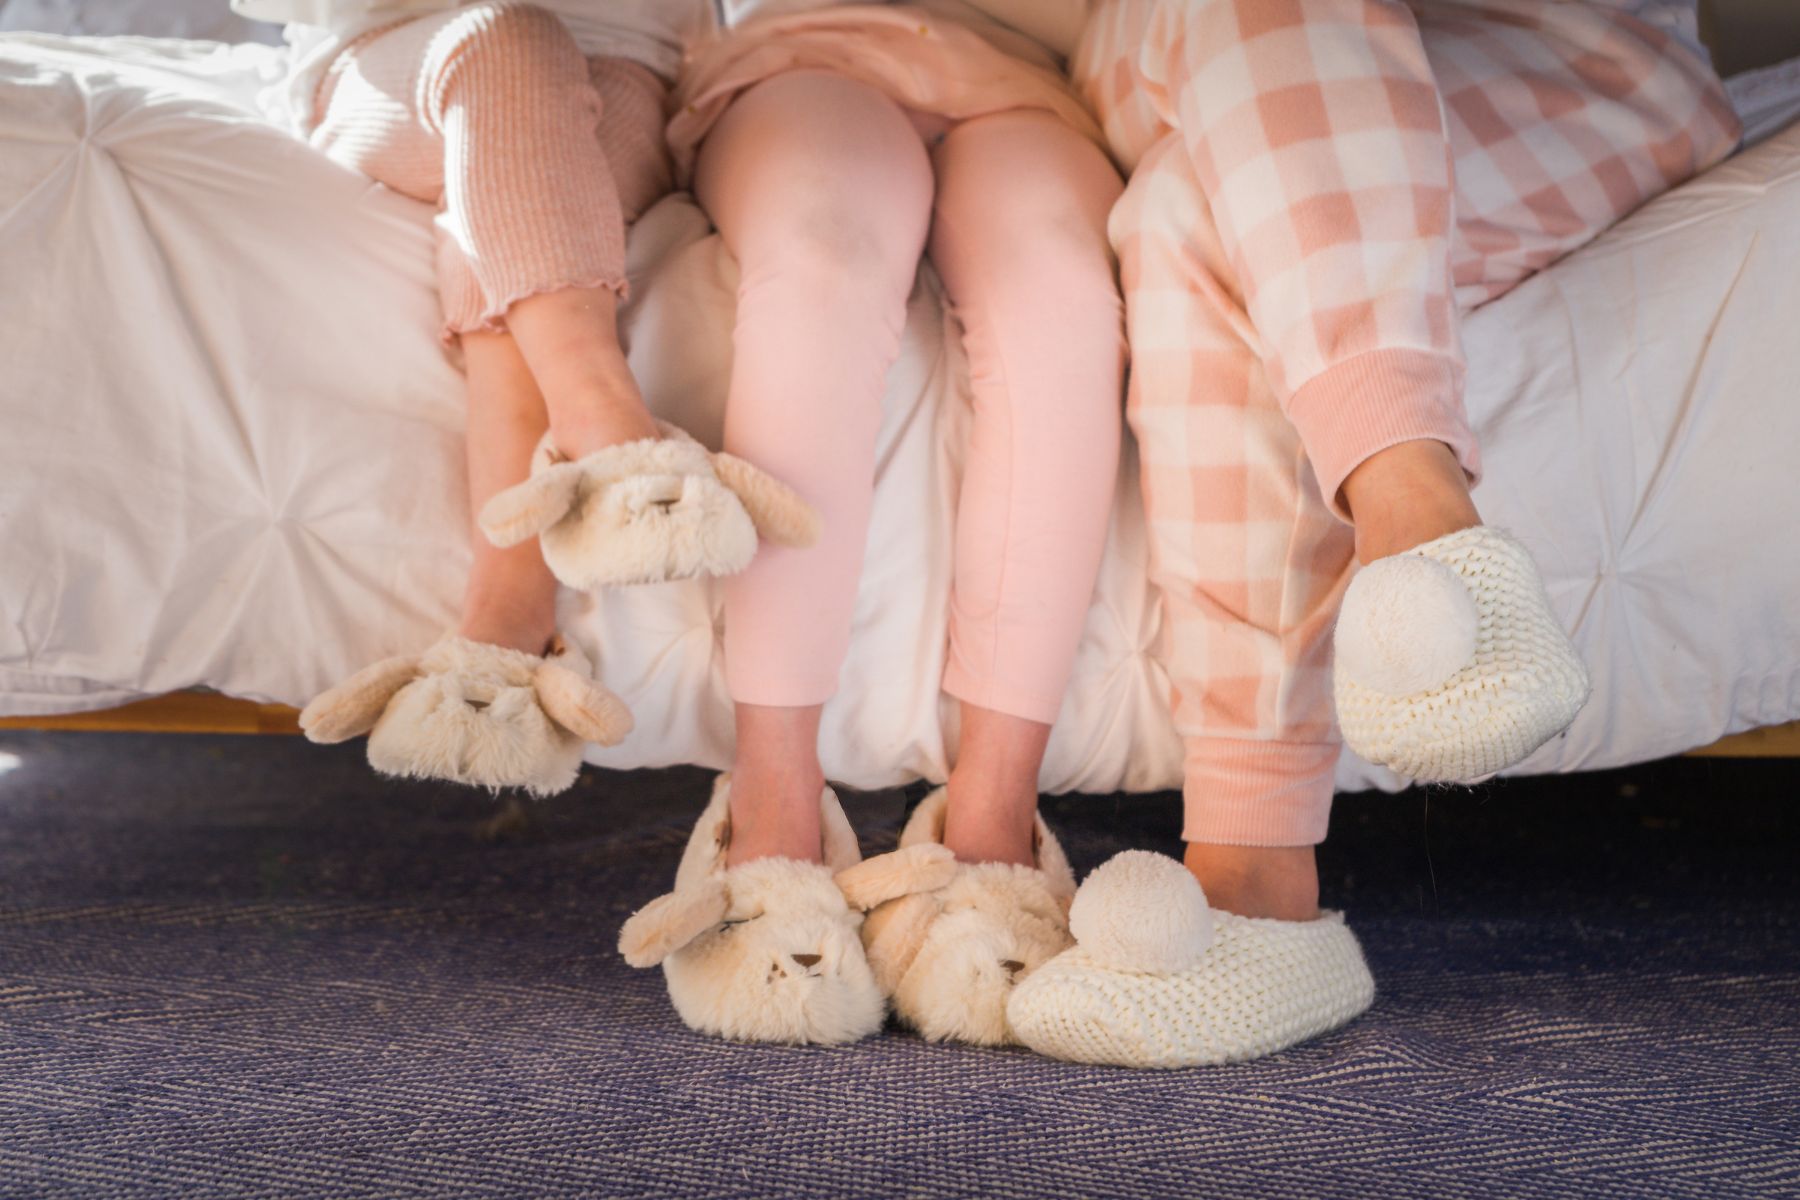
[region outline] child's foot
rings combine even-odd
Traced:
[[[819,517],[794,491],[743,461],[726,454],[712,454],[674,426],[662,425],[660,438],[611,444],[573,461],[562,457],[553,434],[547,434],[532,456],[530,478],[491,497],[478,518],[483,533],[494,546],[509,547],[537,535],[546,565],[560,582],[577,590],[735,573],[750,563],[760,536],[782,545],[807,546],[817,539]]]
[[[1069,945],[1067,909],[1075,891],[1073,875],[1058,841],[1030,809],[1025,860],[960,861],[941,887],[895,900],[872,910],[863,926],[863,940],[878,984],[891,999],[897,1018],[929,1039],[996,1045],[1016,1042],[1006,1022],[1007,1002],[1015,986]],[[899,854],[948,844],[948,818],[956,811],[947,789],[939,788],[914,811],[901,835]],[[1012,849],[1003,828],[995,842]]]
[[[1362,757],[1415,781],[1473,782],[1517,763],[1569,726],[1589,695],[1588,674],[1553,612],[1535,564],[1520,542],[1492,527],[1476,525],[1373,563],[1356,574],[1343,600],[1335,635],[1334,692],[1340,727],[1347,745]]]
[[[519,788],[540,796],[565,791],[577,777],[586,741],[615,745],[631,730],[631,716],[621,701],[593,679],[588,662],[574,645],[555,637],[539,654],[447,634],[421,656],[388,659],[364,669],[311,701],[299,716],[302,729],[315,742],[334,743],[367,733],[369,763],[381,773],[405,777],[439,779],[495,789]]]
[[[1079,889],[1069,917],[1076,945],[1051,961],[1014,991],[1006,1016],[1022,1044],[1048,1056],[1082,1062],[1143,1067],[1180,1067],[1240,1061],[1269,1054],[1345,1024],[1372,1004],[1374,986],[1358,944],[1338,913],[1327,913],[1310,920],[1277,920],[1213,910],[1193,874],[1172,859],[1143,851],[1127,851],[1095,870]]]
[[[636,967],[662,965],[672,1003],[685,1023],[699,1031],[736,1040],[790,1043],[847,1043],[878,1032],[886,1010],[858,935],[860,910],[918,888],[936,887],[951,864],[948,855],[893,854],[862,861],[854,834],[829,788],[818,787],[812,795],[812,845],[804,853],[729,864],[725,850],[742,844],[745,834],[736,824],[737,780],[721,776],[679,862],[674,891],[642,907],[621,928],[619,946],[625,961]]]

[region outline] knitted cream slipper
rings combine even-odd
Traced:
[[[818,515],[789,488],[744,461],[727,454],[712,454],[677,427],[659,422],[664,436],[611,446],[573,462],[559,457],[548,432],[534,452],[529,480],[494,495],[483,508],[478,522],[491,543],[505,548],[538,534],[546,563],[560,582],[579,591],[617,584],[651,583],[702,575],[728,575],[744,569],[755,553],[758,534],[781,545],[808,546],[818,538]]]
[[[859,936],[862,914],[847,902],[844,887],[880,901],[942,884],[954,862],[943,847],[919,847],[862,861],[856,838],[830,788],[820,795],[824,865],[787,859],[760,859],[727,869],[724,856],[730,839],[729,776],[720,776],[678,867],[674,891],[647,904],[623,924],[619,952],[634,968],[662,965],[670,997],[681,1019],[694,1030],[735,1040],[790,1043],[850,1043],[877,1032],[886,1008],[871,973]]]
[[[879,987],[891,997],[897,1018],[930,1040],[953,1040],[993,1046],[1015,1042],[1006,1022],[1006,1005],[1015,985],[1070,945],[1067,912],[1075,890],[1073,875],[1060,844],[1039,816],[1035,824],[1036,868],[1004,863],[957,864],[944,887],[886,902],[872,910],[863,926],[863,940]],[[939,787],[917,808],[901,834],[901,848],[942,845],[948,790]]]
[[[1194,877],[1173,858],[1130,850],[1101,865],[1082,883],[1070,915],[1077,944],[1017,986],[1008,1007],[1009,1020],[1021,1043],[1046,1056],[1081,1062],[1140,1067],[1173,1068],[1241,1061],[1266,1055],[1341,1026],[1369,1008],[1375,989],[1358,943],[1337,912],[1304,922],[1246,918],[1210,910]]]
[[[447,634],[421,656],[392,658],[373,664],[315,698],[300,714],[300,726],[312,742],[337,743],[368,732],[368,760],[379,772],[398,776],[440,779],[496,789],[517,787],[541,796],[567,790],[578,774],[585,741],[614,746],[632,729],[632,716],[620,700],[596,681],[582,652],[559,635],[543,657]]]
[[[1418,781],[1473,781],[1515,764],[1568,727],[1590,693],[1587,672],[1553,613],[1536,567],[1520,542],[1496,528],[1481,526],[1448,535],[1407,552],[1376,561],[1358,572],[1346,593],[1336,627],[1334,683],[1337,717],[1346,743],[1363,758]]]

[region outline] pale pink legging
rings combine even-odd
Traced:
[[[708,134],[697,159],[695,189],[742,271],[725,446],[795,486],[824,516],[823,538],[806,551],[764,546],[751,568],[726,584],[727,683],[736,702],[772,706],[810,706],[831,696],[847,649],[868,525],[885,375],[898,354],[908,299],[922,253],[929,253],[962,325],[971,371],[974,419],[957,521],[947,692],[974,705],[1049,724],[1060,708],[1103,549],[1119,451],[1124,344],[1120,301],[1104,229],[1122,184],[1103,152],[1044,111],[1015,110],[932,127],[869,86],[819,71],[777,74],[741,95]]]

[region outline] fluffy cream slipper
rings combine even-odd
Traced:
[[[1471,782],[1515,764],[1568,727],[1590,694],[1587,672],[1552,612],[1538,571],[1524,546],[1501,530],[1480,526],[1448,535],[1407,552],[1376,561],[1358,572],[1346,593],[1336,627],[1334,685],[1337,714],[1345,742],[1360,756],[1415,781]]]
[[[491,543],[506,548],[537,534],[546,563],[560,582],[578,590],[734,573],[746,567],[756,551],[758,535],[781,545],[806,547],[818,539],[819,519],[815,511],[784,485],[740,459],[724,453],[712,454],[679,428],[660,422],[664,436],[612,446],[573,462],[560,457],[547,433],[533,454],[529,480],[496,494],[483,508],[478,522]]]
[[[1046,1056],[1081,1062],[1140,1067],[1173,1068],[1241,1061],[1266,1055],[1341,1026],[1369,1008],[1375,988],[1357,941],[1336,912],[1305,923],[1247,918],[1211,910],[1193,876],[1173,858],[1131,850],[1104,863],[1083,882],[1070,912],[1076,944],[1018,985],[1008,1006],[1008,1018],[1021,1043]]]
[[[955,865],[943,847],[919,847],[862,860],[855,835],[829,787],[820,795],[824,865],[785,859],[760,859],[727,869],[724,856],[730,837],[729,776],[721,776],[679,863],[674,891],[649,903],[625,922],[618,941],[621,954],[634,967],[662,966],[672,1002],[685,1024],[698,1031],[740,1041],[831,1044],[853,1042],[877,1032],[885,1016],[884,997],[874,981],[858,934],[863,914],[846,900],[846,891],[856,892],[865,907],[943,884]]]
[[[440,779],[496,789],[521,788],[541,797],[566,790],[578,775],[585,741],[614,746],[632,729],[632,716],[620,700],[593,679],[590,664],[574,645],[558,635],[544,657],[447,634],[421,656],[391,658],[372,665],[315,698],[300,714],[300,727],[313,742],[334,743],[367,733],[369,762],[380,772],[398,776]]]
[[[957,864],[944,886],[875,905],[863,925],[863,940],[878,986],[891,998],[896,1017],[928,1039],[995,1045],[1015,1043],[1006,1021],[1007,1002],[1015,985],[1069,946],[1068,908],[1075,891],[1073,875],[1060,844],[1039,816],[1035,830],[1037,868],[1001,863]],[[941,845],[947,807],[947,790],[939,787],[914,812],[901,834],[901,849]]]

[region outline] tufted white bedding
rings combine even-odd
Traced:
[[[429,211],[321,159],[255,113],[254,89],[280,71],[280,48],[137,39],[73,40],[13,34],[0,47],[0,714],[64,713],[192,686],[296,704],[369,660],[422,646],[452,620],[466,568],[459,376],[436,344]],[[1523,765],[1525,771],[1569,770],[1644,760],[1800,714],[1800,548],[1792,528],[1800,492],[1800,127],[1791,127],[1651,206],[1467,322],[1472,409],[1487,448],[1483,511],[1529,544],[1595,678],[1595,698],[1570,731]],[[829,774],[861,787],[944,774],[953,708],[940,698],[953,506],[966,413],[961,350],[926,270],[914,295],[904,354],[890,376],[870,551],[853,648],[822,739]],[[1145,580],[1142,520],[1128,466],[1075,680],[1044,771],[1046,790],[1153,789],[1178,783],[1180,755],[1153,655],[1160,613]],[[637,733],[591,760],[614,766],[726,762],[731,724],[719,674],[717,592],[706,584],[675,584],[564,599],[564,622],[637,714]],[[633,364],[659,412],[716,444],[729,355],[735,267],[691,202],[676,195],[648,213],[631,240],[634,299],[625,318]],[[1340,784],[1394,783],[1347,757]]]

